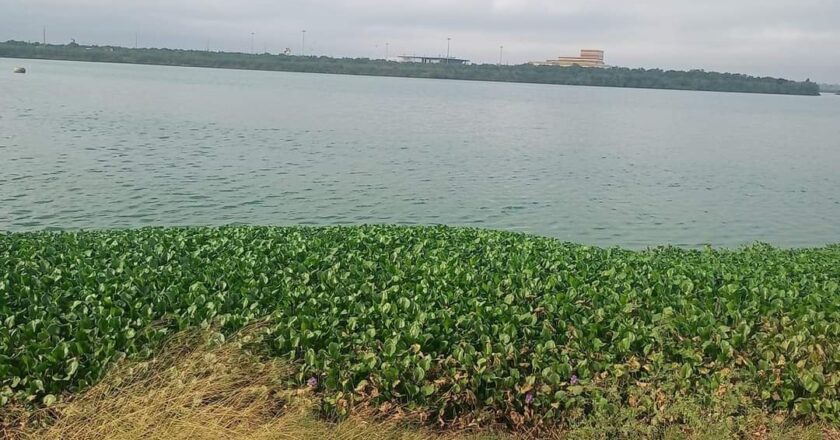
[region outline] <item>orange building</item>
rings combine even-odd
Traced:
[[[541,65],[567,67],[573,66],[602,68],[607,66],[604,62],[604,50],[599,50],[585,49],[580,52],[580,57],[560,57],[556,59],[547,60],[543,62],[532,62],[533,65]]]

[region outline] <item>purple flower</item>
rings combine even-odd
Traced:
[[[317,377],[313,376],[314,377],[309,378],[307,382],[307,385],[311,388],[316,388],[318,385],[318,381]]]
[[[572,385],[576,385],[579,381],[578,376],[576,375],[572,375],[570,379],[570,384]]]
[[[526,394],[525,399],[525,403],[530,405],[533,400],[533,394],[529,392],[529,393]]]

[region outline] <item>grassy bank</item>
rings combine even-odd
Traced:
[[[582,439],[643,438],[717,440],[728,438],[771,439],[807,439],[838,438],[840,431],[827,424],[792,423],[785,417],[772,417],[757,411],[735,416],[719,416],[715,411],[684,401],[667,412],[677,421],[664,426],[652,427],[636,420],[626,412],[560,429],[526,430],[514,433],[498,427],[443,432],[422,426],[408,414],[376,415],[363,410],[333,423],[319,416],[319,397],[310,386],[290,387],[285,384],[295,369],[279,359],[263,359],[247,351],[257,328],[253,326],[224,340],[208,331],[187,331],[174,336],[150,360],[126,361],[114,365],[97,385],[50,407],[33,411],[17,408],[17,423],[9,423],[0,434],[11,440],[28,439],[98,440],[103,439],[138,440],[222,440],[291,440],[318,439],[341,440],[372,439],[413,440],[511,440],[535,438],[554,439]]]
[[[733,92],[819,96],[820,86],[808,80],[804,82],[768,77],[755,77],[741,74],[708,72],[700,70],[684,71],[621,68],[595,69],[590,68],[522,65],[502,66],[493,64],[469,65],[403,63],[367,59],[337,58],[321,56],[294,56],[145,48],[137,49],[107,46],[45,45],[15,41],[0,42],[0,57],[180,66],[353,75],[401,77],[568,85]]]
[[[424,425],[454,428],[497,424],[520,429],[562,429],[613,416],[656,429],[686,422],[683,407],[701,408],[709,417],[723,419],[758,414],[801,422],[837,423],[840,416],[840,246],[788,251],[760,245],[738,250],[685,250],[666,248],[638,252],[564,244],[552,239],[476,229],[374,227],[304,228],[241,227],[11,234],[0,235],[0,398],[5,407],[23,404],[54,405],[66,395],[96,385],[114,362],[124,358],[149,358],[166,338],[180,331],[204,327],[228,336],[250,323],[261,321],[248,349],[266,359],[280,360],[294,369],[284,379],[286,388],[311,388],[321,414],[329,419],[364,409],[375,414],[411,414]]]

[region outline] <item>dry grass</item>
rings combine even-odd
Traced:
[[[320,421],[316,418],[316,401],[308,389],[290,390],[282,386],[282,382],[291,372],[282,362],[264,362],[242,350],[243,339],[221,343],[205,334],[184,334],[176,338],[152,361],[126,364],[115,368],[101,383],[67,402],[50,408],[48,428],[19,430],[16,435],[23,439],[53,439],[82,440],[105,439],[133,440],[148,439],[305,439],[368,440],[372,438],[404,439],[408,440],[429,438],[429,434],[416,430],[407,430],[394,422],[371,424],[356,416],[336,425]]]
[[[405,419],[393,418],[384,421],[370,422],[375,418],[355,415],[339,423],[329,423],[317,418],[317,400],[308,389],[289,389],[281,385],[292,371],[280,361],[267,362],[249,354],[241,347],[249,341],[247,330],[236,339],[224,342],[208,333],[188,333],[177,336],[152,361],[127,363],[116,367],[95,387],[47,410],[24,417],[7,409],[0,417],[7,420],[0,436],[24,439],[65,439],[69,440],[112,439],[125,440],[168,439],[308,439],[367,440],[382,439],[407,440],[436,438],[441,440],[470,438],[477,440],[532,438],[538,437],[530,434],[456,433],[434,433],[406,423]],[[632,415],[618,415],[560,432],[542,433],[538,438],[561,439],[624,438],[705,439],[734,438],[771,439],[821,439],[840,440],[840,430],[822,425],[797,425],[759,414],[736,420],[714,420],[707,417],[683,422],[652,431],[643,423],[633,420]],[[13,432],[8,418],[48,421],[46,428],[26,427],[17,422]],[[699,410],[689,409],[683,412],[689,414]]]

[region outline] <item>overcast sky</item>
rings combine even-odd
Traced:
[[[446,53],[447,37],[451,38],[451,54],[478,62],[498,62],[500,46],[504,46],[503,56],[506,63],[518,63],[576,54],[582,48],[605,49],[608,64],[632,67],[691,69],[695,68],[840,83],[840,0],[373,0],[0,0],[0,40],[41,40],[42,26],[47,25],[47,42],[64,43],[74,37],[79,43],[134,46],[136,33],[140,46],[204,49],[208,44],[212,50],[250,52],[253,31],[256,51],[278,52],[287,47],[297,54],[301,49],[301,30],[306,29],[306,53],[336,56],[385,57],[386,41],[390,55],[411,54],[436,56]]]

